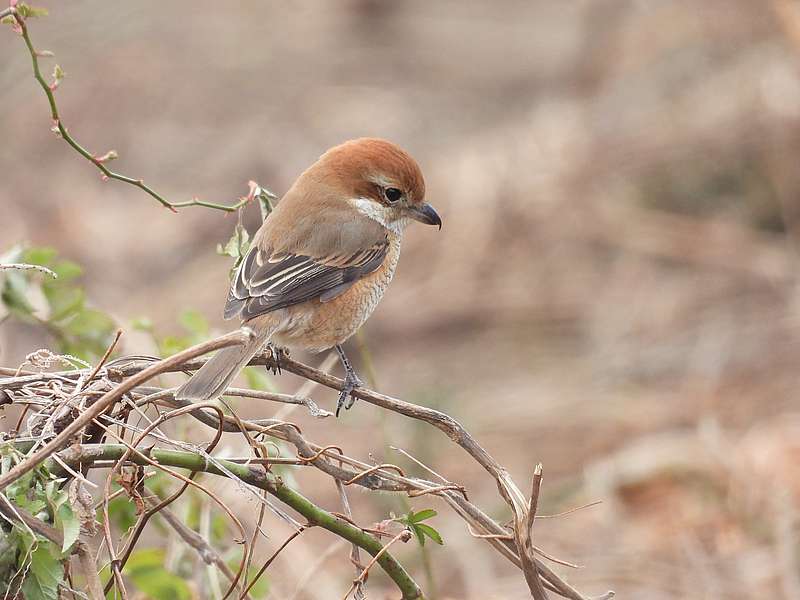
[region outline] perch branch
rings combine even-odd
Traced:
[[[286,486],[280,478],[259,467],[243,465],[219,459],[212,464],[202,456],[190,452],[159,449],[153,448],[146,457],[140,453],[129,454],[128,460],[136,464],[146,465],[154,461],[163,466],[181,468],[194,472],[199,471],[220,476],[227,476],[226,471],[245,483],[266,491],[279,499],[305,517],[311,525],[319,526],[360,547],[375,557],[378,563],[401,591],[403,600],[415,600],[423,597],[419,587],[392,555],[385,551],[382,543],[376,538],[316,505],[298,492]],[[74,465],[102,460],[118,460],[130,452],[126,445],[114,444],[104,444],[85,447],[74,445],[63,451],[59,457],[68,464]],[[54,473],[64,473],[56,461],[46,463]]]

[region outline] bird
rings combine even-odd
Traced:
[[[276,358],[283,347],[319,352],[335,347],[346,376],[337,403],[337,418],[342,407],[349,410],[355,401],[354,390],[363,384],[341,346],[361,327],[379,303],[392,279],[398,262],[404,230],[413,221],[443,227],[438,212],[425,199],[425,183],[420,167],[411,155],[394,143],[378,138],[357,138],[331,148],[301,174],[262,223],[232,279],[223,314],[225,319],[237,318],[254,333],[244,345],[221,349],[175,392],[177,400],[204,402],[218,398],[248,361],[268,345]]]

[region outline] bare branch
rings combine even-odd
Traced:
[[[21,263],[5,263],[0,265],[0,270],[33,270],[41,272],[55,279],[59,276],[52,270],[40,265]]]
[[[34,77],[39,84],[46,96],[50,107],[50,114],[53,124],[52,129],[71,147],[81,156],[95,166],[101,173],[104,179],[114,179],[139,188],[157,201],[164,207],[176,213],[178,208],[193,206],[200,206],[230,213],[234,212],[252,200],[254,196],[252,188],[251,193],[231,205],[227,205],[204,201],[195,197],[187,201],[175,202],[167,200],[142,180],[112,171],[105,164],[118,156],[112,149],[101,156],[93,154],[79,143],[69,132],[64,124],[57,105],[54,92],[57,86],[47,83],[41,72],[39,61],[41,53],[36,51],[30,37],[26,22],[15,7],[10,7],[0,12],[0,18],[7,16],[13,16],[18,26],[31,58]]]
[[[170,510],[165,507],[163,507],[156,512],[162,518],[170,525],[181,538],[185,542],[196,551],[203,561],[207,564],[216,566],[225,576],[232,585],[236,585],[235,581],[236,577],[227,564],[208,542],[207,540],[187,526]],[[151,509],[155,509],[160,505],[149,498],[145,498],[146,503]],[[249,594],[245,591],[242,597],[250,599]]]
[[[194,346],[156,363],[138,373],[107,393],[92,405],[53,439],[35,453],[0,477],[0,490],[4,489],[10,484],[45,460],[54,453],[63,448],[70,442],[71,438],[102,413],[112,403],[124,394],[144,382],[183,363],[188,359],[197,357],[211,351],[234,345],[241,345],[250,340],[250,333],[240,330]]]

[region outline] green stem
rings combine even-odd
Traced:
[[[53,90],[43,77],[41,72],[37,53],[30,38],[25,21],[16,9],[12,7],[3,11],[2,15],[8,14],[13,16],[20,28],[21,33],[31,57],[34,77],[46,95],[50,108],[52,120],[60,135],[74,150],[100,170],[105,177],[124,182],[139,188],[156,200],[163,206],[174,212],[179,208],[191,206],[200,206],[228,212],[234,212],[248,202],[249,198],[243,198],[230,205],[226,205],[204,201],[194,198],[190,200],[181,202],[170,202],[164,198],[140,179],[136,179],[110,170],[104,163],[76,141],[70,134],[62,122],[58,109]]]
[[[273,495],[305,517],[310,524],[319,526],[358,546],[374,556],[381,552],[383,545],[378,539],[319,507],[301,494],[285,485],[281,479],[260,467],[250,466],[217,459],[212,464],[202,456],[190,452],[160,449],[152,449],[147,453],[150,458],[163,465],[224,476],[229,472],[244,482],[264,490]],[[118,460],[127,452],[127,447],[120,444],[96,444],[70,447],[60,453],[59,458],[71,467],[100,460]],[[388,552],[383,552],[377,562],[402,592],[402,600],[424,600],[422,591],[398,561]],[[65,473],[58,463],[51,459],[45,464],[54,473],[61,474]],[[127,458],[133,463],[148,465],[143,456],[134,453]],[[18,442],[14,447],[24,452],[30,449],[32,442]]]

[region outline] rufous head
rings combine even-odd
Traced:
[[[436,225],[441,229],[442,221],[431,205],[425,202],[425,182],[417,162],[405,151],[393,143],[377,138],[358,138],[329,149],[312,168],[324,176],[326,183],[333,185],[344,195],[347,202],[363,214],[379,222],[390,230],[401,231],[411,219],[427,224]]]

